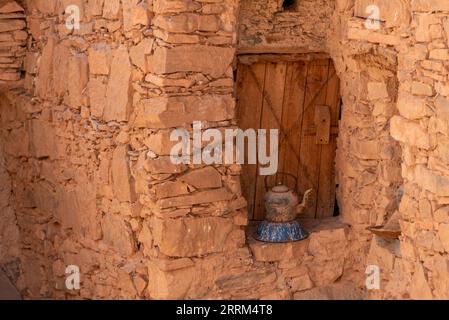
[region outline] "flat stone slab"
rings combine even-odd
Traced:
[[[311,234],[308,238],[300,241],[284,243],[271,243],[259,241],[255,239],[256,230],[258,223],[255,223],[249,226],[247,241],[256,261],[267,262],[271,262],[294,259],[298,259],[307,255],[309,248],[310,241],[314,238],[314,241],[319,239],[325,241],[336,241],[339,239],[345,239],[347,225],[341,222],[339,218],[327,218],[325,219],[300,219],[298,220],[302,227],[306,229]]]

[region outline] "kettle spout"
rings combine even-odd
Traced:
[[[305,209],[312,206],[314,200],[314,196],[313,189],[308,189],[304,194],[304,196],[302,202],[297,206],[296,210],[297,216],[298,216],[304,213]]]

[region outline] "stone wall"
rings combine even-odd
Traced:
[[[351,268],[352,254],[346,250],[344,255],[326,255],[336,243],[345,248],[350,239],[346,226],[335,221],[310,226],[313,235],[298,248],[291,246],[265,248],[253,243],[252,234],[245,229],[248,222],[245,199],[241,195],[238,166],[172,165],[169,160],[169,133],[175,128],[192,129],[192,120],[202,121],[203,129],[236,127],[234,94],[233,63],[236,45],[237,6],[234,2],[170,1],[139,2],[131,1],[78,1],[82,17],[80,30],[68,30],[65,25],[64,10],[68,1],[32,1],[27,4],[27,19],[30,35],[25,67],[25,88],[6,92],[2,102],[1,117],[6,126],[2,126],[2,144],[5,148],[7,173],[12,182],[12,196],[8,204],[13,207],[20,232],[20,278],[15,282],[26,298],[262,298],[293,298],[298,292],[317,287],[327,288],[315,294],[334,294],[329,286]],[[65,289],[65,268],[69,265],[80,265],[82,283],[79,292]]]
[[[239,5],[235,0],[29,0],[25,2],[28,37],[22,89],[3,91],[0,102],[0,178],[7,183],[0,185],[1,244],[0,266],[26,298],[135,298],[142,299],[249,298],[448,298],[448,229],[446,161],[448,27],[449,7],[438,0],[413,0],[375,1],[384,13],[379,31],[365,28],[367,0],[303,1],[283,12],[279,1],[244,1]],[[302,221],[312,233],[308,240],[292,244],[271,245],[254,241],[240,187],[240,167],[235,165],[175,165],[170,162],[170,132],[177,127],[192,131],[192,121],[201,121],[203,130],[235,128],[234,73],[236,52],[325,52],[333,59],[341,82],[343,105],[337,156],[339,216],[325,221]],[[399,211],[402,231],[400,240],[388,242],[366,231],[366,226],[383,224]],[[368,264],[381,266],[382,290],[364,292],[365,269]],[[81,290],[65,289],[66,266],[78,265],[81,272]],[[80,7],[81,29],[67,29],[65,9],[71,3]]]
[[[390,120],[397,112],[396,104],[398,97],[398,50],[396,46],[400,41],[398,36],[408,16],[406,9],[401,2],[392,3],[377,1],[382,13],[380,30],[372,31],[365,28],[366,15],[364,9],[373,1],[328,1],[324,4],[318,1],[300,1],[288,10],[279,9],[282,4],[275,1],[263,2],[273,10],[259,10],[260,3],[250,1],[243,1],[240,11],[240,25],[239,50],[241,54],[252,53],[308,53],[318,52],[327,53],[333,60],[341,82],[342,116],[340,121],[336,165],[338,190],[337,194],[340,211],[340,219],[351,226],[347,246],[351,268],[345,273],[345,277],[351,278],[358,288],[364,286],[365,270],[368,264],[367,259],[371,244],[372,234],[365,229],[369,226],[385,224],[397,209],[402,195],[401,152],[399,145],[390,135]],[[278,41],[268,41],[263,39],[278,39],[274,35],[282,24],[277,22],[282,17],[292,17],[295,24],[286,28],[290,32],[279,37]],[[385,280],[389,277],[389,273],[384,272]]]
[[[25,47],[28,34],[24,29],[26,28],[24,10],[18,2],[11,0],[1,0],[0,3],[0,86],[10,85],[14,82],[20,80],[23,63],[23,58],[25,54]]]
[[[449,3],[441,1],[430,1],[416,0],[411,2],[411,36],[403,41],[400,46],[399,65],[401,72],[397,73],[400,80],[398,108],[400,114],[391,120],[391,134],[401,145],[403,153],[402,172],[404,179],[404,195],[400,206],[402,234],[399,253],[392,260],[393,279],[386,288],[387,293],[385,297],[421,299],[447,299],[449,295],[449,214],[447,200],[449,196],[449,177],[447,153],[448,121],[447,113],[449,109],[448,74],[449,48]]]
[[[447,171],[443,170],[445,161],[441,151],[444,146],[444,109],[447,103],[444,88],[447,83],[446,56],[448,41],[446,23],[449,5],[440,1],[423,0],[401,1],[375,1],[381,10],[381,28],[377,30],[367,30],[361,17],[366,17],[366,13],[361,10],[368,2],[361,0],[355,2],[354,11],[351,1],[339,1],[339,10],[349,16],[353,12],[354,17],[340,25],[349,40],[347,49],[360,51],[365,62],[353,61],[363,67],[359,75],[368,74],[374,80],[363,80],[368,100],[376,102],[368,114],[376,117],[375,123],[385,127],[380,131],[387,140],[389,134],[400,143],[401,151],[384,141],[381,145],[389,148],[386,153],[373,146],[365,148],[368,152],[376,150],[382,158],[381,167],[377,176],[383,186],[382,197],[386,196],[384,201],[369,200],[373,204],[383,203],[389,206],[376,206],[372,220],[378,224],[394,211],[399,218],[402,232],[399,240],[390,242],[375,236],[371,243],[366,265],[376,265],[380,267],[382,280],[381,289],[368,292],[371,298],[417,299],[448,298],[448,261],[444,229],[447,224],[447,216],[444,199],[447,195],[445,189]],[[342,52],[350,52],[336,46],[331,51],[337,61]],[[358,189],[340,187],[340,197]],[[400,200],[398,212],[393,196],[395,192]],[[357,210],[343,210],[343,218],[346,212],[357,214]],[[401,172],[397,170],[398,156],[400,156]],[[372,68],[372,64],[383,67],[377,71]],[[357,149],[353,149],[349,154],[357,156]],[[352,170],[342,170],[340,174],[345,175]],[[346,70],[342,74],[343,79],[347,74]],[[343,97],[348,97],[342,90]]]
[[[326,51],[326,32],[330,26],[330,21],[334,5],[334,1],[321,0],[308,0],[294,1],[294,4],[288,8],[283,8],[283,0],[242,0],[240,3],[239,26],[239,51],[244,52],[248,51],[253,52],[265,52],[269,51],[276,52],[322,52]]]
[[[19,243],[20,239],[19,227],[18,226],[13,204],[13,199],[11,199],[12,189],[12,181],[8,169],[11,170],[7,165],[5,151],[3,145],[1,145],[0,150],[0,218],[2,222],[0,224],[0,273],[6,275],[14,284],[18,279],[20,275],[20,247]],[[1,121],[2,127],[7,126],[6,121]],[[0,95],[0,99],[4,100],[4,97]]]

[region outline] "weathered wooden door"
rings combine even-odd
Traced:
[[[239,127],[243,129],[279,129],[279,161],[278,172],[287,172],[298,178],[297,192],[301,195],[309,188],[313,188],[315,192],[314,206],[308,209],[304,216],[319,218],[333,216],[335,201],[335,167],[334,163],[340,113],[339,81],[330,58],[310,61],[280,62],[260,62],[249,64],[238,64],[238,105]],[[258,176],[258,165],[243,165],[242,190],[247,200],[250,219],[260,220],[264,218],[263,196],[265,192],[263,176]]]

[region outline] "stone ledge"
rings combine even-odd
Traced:
[[[310,234],[308,238],[302,241],[286,243],[268,243],[259,241],[255,239],[255,235],[257,223],[252,224],[248,229],[247,237],[247,241],[255,260],[261,262],[272,262],[284,260],[299,259],[307,256],[310,250],[310,243],[318,241],[321,245],[325,245],[325,241],[331,243],[340,240],[346,241],[346,232],[348,225],[341,222],[342,221],[338,218],[328,218],[319,220],[315,219],[300,219],[299,222]]]

